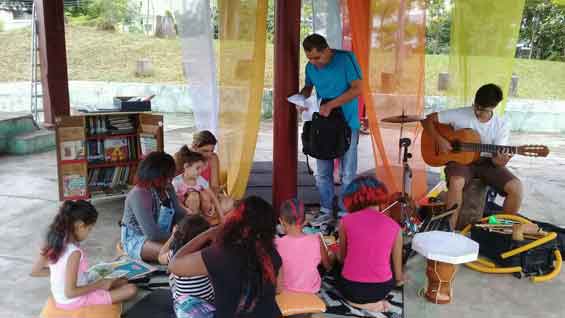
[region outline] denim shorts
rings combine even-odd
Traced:
[[[123,248],[127,255],[135,259],[142,259],[141,254],[142,248],[146,239],[143,235],[126,226],[122,226],[121,231],[121,240]]]

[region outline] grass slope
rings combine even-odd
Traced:
[[[177,39],[162,39],[135,34],[100,31],[90,27],[67,26],[67,47],[69,79],[74,80],[137,82],[184,83],[181,62],[181,45]],[[547,99],[565,99],[565,63],[522,59],[516,59],[513,72],[519,76],[518,96],[522,98]],[[22,29],[14,31],[0,33],[0,82],[30,80],[30,29]],[[427,55],[426,60],[426,95],[442,95],[437,90],[437,73],[448,71],[449,55]],[[136,61],[141,58],[149,58],[153,63],[155,74],[150,77],[136,77],[134,73]],[[270,43],[267,47],[267,64],[265,74],[265,87],[271,87],[273,78],[273,47]],[[301,53],[301,78],[303,78],[305,59]]]

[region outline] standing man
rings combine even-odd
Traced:
[[[315,87],[318,99],[322,99],[322,104],[319,112],[321,116],[327,117],[332,110],[341,108],[346,121],[352,131],[350,147],[344,155],[340,158],[343,176],[342,190],[346,188],[356,175],[357,171],[357,149],[360,125],[358,113],[358,97],[361,93],[361,71],[355,56],[350,52],[330,48],[325,38],[317,34],[311,34],[303,40],[303,47],[305,54],[309,61],[306,66],[305,86],[299,93],[308,98]],[[334,166],[334,160],[317,160],[316,184],[321,197],[321,207],[319,216],[310,223],[316,226],[332,221],[334,190],[333,174]],[[345,211],[341,198],[338,198],[340,211]]]

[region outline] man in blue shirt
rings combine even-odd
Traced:
[[[340,158],[343,175],[342,189],[346,188],[356,176],[357,170],[357,147],[359,135],[360,123],[358,113],[358,97],[361,93],[361,70],[355,57],[351,52],[333,49],[329,48],[325,38],[317,34],[311,34],[303,40],[303,48],[309,61],[306,66],[306,72],[305,85],[300,94],[309,97],[315,87],[317,96],[325,102],[320,108],[320,115],[327,117],[333,109],[341,108],[345,118],[352,131],[350,147],[344,155]],[[320,215],[310,224],[318,225],[332,221],[334,190],[333,176],[334,160],[317,160],[316,182],[320,197],[321,203]],[[339,202],[340,211],[345,211],[340,197]]]

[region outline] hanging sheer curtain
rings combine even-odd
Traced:
[[[475,0],[471,1],[463,0],[454,0],[453,19],[451,30],[450,57],[449,69],[450,79],[450,87],[448,91],[449,103],[452,107],[471,106],[476,90],[484,84],[491,83],[497,84],[503,89],[505,100],[496,108],[499,114],[503,115],[511,78],[515,52],[525,0]]]
[[[342,29],[340,13],[340,7],[339,0],[312,0],[313,22],[313,28],[314,32],[324,36],[327,40],[329,45],[331,48],[342,49]]]
[[[216,56],[213,49],[213,36],[211,22],[210,0],[184,0],[180,11],[175,12],[182,49],[182,63],[184,75],[187,81],[187,87],[191,101],[192,108],[195,118],[196,127],[200,130],[209,130],[216,133],[218,125],[218,95],[216,75]]]
[[[421,114],[423,110],[425,39],[425,0],[375,0],[361,1],[349,0],[348,5],[353,44],[363,72],[363,93],[368,115],[378,177],[384,181],[391,191],[399,191],[401,187],[401,161],[399,147],[399,139],[401,135],[401,124],[390,124],[379,122],[383,118],[404,113],[414,115]],[[411,138],[412,144],[409,149],[413,156],[409,163],[413,171],[412,196],[417,199],[426,193],[426,167],[421,158],[419,133],[421,129],[417,124],[405,124],[401,136]]]
[[[219,0],[220,46],[219,62],[220,66],[219,79],[220,89],[219,140],[220,144],[219,153],[222,167],[226,169],[227,187],[228,193],[235,198],[240,198],[244,196],[252,165],[259,127],[264,81],[266,33],[267,0]]]

